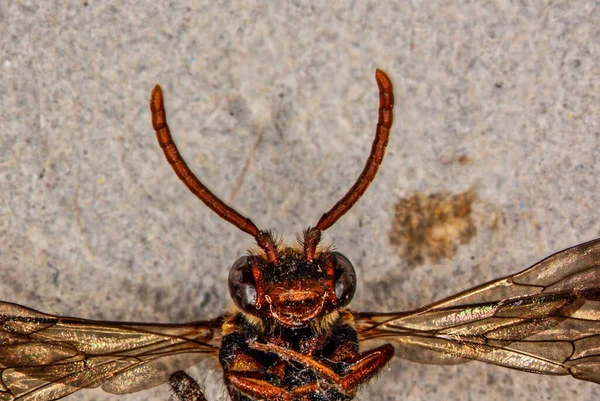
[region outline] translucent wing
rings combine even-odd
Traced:
[[[146,324],[103,322],[48,315],[15,304],[0,302],[0,401],[34,400],[39,401],[59,399],[80,389],[101,386],[106,391],[113,393],[129,393],[155,386],[167,381],[170,374],[193,365],[205,357],[218,355],[221,338],[221,319],[177,325]]]
[[[600,383],[600,238],[556,253],[522,272],[479,286],[415,311],[385,314],[359,313],[355,315],[360,340],[383,340],[393,342],[396,347],[396,355],[416,362],[436,364],[456,364],[476,360],[524,371],[554,375],[571,375],[576,378]]]

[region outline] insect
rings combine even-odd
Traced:
[[[394,96],[391,80],[382,70],[375,71],[379,92],[379,117],[371,153],[359,178],[347,193],[309,229],[305,230],[296,244],[288,246],[276,241],[272,233],[261,229],[210,192],[189,169],[172,140],[166,119],[161,87],[153,88],[150,104],[153,125],[161,148],[177,175],[197,197],[222,218],[255,238],[257,248],[234,262],[229,275],[229,290],[237,310],[211,320],[180,324],[156,324],[94,321],[46,314],[8,302],[0,302],[0,400],[56,400],[83,389],[101,386],[107,392],[118,394],[136,392],[168,381],[175,398],[181,401],[206,400],[199,384],[183,371],[207,357],[218,358],[223,370],[224,382],[232,400],[352,400],[360,386],[377,374],[394,355],[423,363],[454,364],[476,360],[528,372],[553,375],[571,375],[576,378],[600,383],[600,238],[554,254],[522,272],[484,284],[414,311],[393,313],[359,313],[346,308],[355,292],[356,276],[352,264],[344,255],[321,244],[321,235],[354,205],[372,182],[383,159],[393,119]],[[384,344],[373,347],[372,341]]]

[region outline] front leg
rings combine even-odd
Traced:
[[[225,374],[226,384],[235,386],[240,391],[257,399],[266,399],[291,400],[293,396],[292,394],[263,380],[251,378],[252,372],[245,372],[246,375],[238,373],[238,374],[233,373]],[[198,382],[186,373],[182,371],[177,371],[170,376],[169,385],[173,394],[169,401],[206,401],[204,394]]]
[[[248,342],[251,349],[277,354],[282,359],[295,362],[315,372],[320,378],[324,379],[333,385],[343,394],[347,396],[353,396],[357,390],[359,385],[367,381],[374,376],[387,364],[394,354],[394,347],[390,344],[385,344],[379,347],[359,353],[344,361],[348,366],[343,374],[338,374],[328,366],[319,362],[308,356],[290,349],[286,348],[270,343]],[[298,388],[292,392],[300,394],[312,391],[313,386],[308,385]]]
[[[353,398],[359,386],[377,374],[392,357],[395,349],[389,344],[364,352],[359,352],[356,330],[349,324],[338,321],[332,323],[328,330],[317,332],[311,328],[294,329],[278,328],[279,331],[264,332],[251,325],[244,324],[244,320],[238,320],[235,325],[223,339],[219,356],[223,370],[225,383],[233,401],[267,400],[272,401],[307,401],[311,400],[332,401],[348,401]]]
[[[224,370],[224,379],[230,395],[233,401],[245,400],[249,399],[256,400],[274,400],[283,401],[292,400],[292,394],[281,386],[285,373],[286,363],[282,361],[273,360],[273,358],[268,357],[261,352],[256,352],[243,343],[236,343],[241,346],[235,348],[225,359]]]
[[[169,385],[173,394],[169,401],[206,401],[204,394],[197,381],[183,371],[177,371],[170,376],[169,381]]]

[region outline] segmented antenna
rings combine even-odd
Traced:
[[[259,230],[253,222],[225,203],[210,191],[195,175],[187,165],[173,140],[167,123],[162,90],[160,86],[156,84],[151,93],[150,106],[153,126],[159,143],[167,160],[177,175],[193,194],[197,196],[201,201],[223,219],[229,222],[242,231],[254,237],[258,244],[265,252],[268,261],[275,263],[277,259],[276,245],[268,232]]]
[[[388,141],[389,135],[393,120],[393,108],[394,102],[393,87],[390,79],[384,71],[376,69],[376,79],[379,89],[379,96],[380,100],[378,121],[375,136],[370,154],[363,170],[355,183],[343,197],[327,212],[322,215],[315,228],[323,231],[330,227],[352,207],[364,193],[373,180],[383,159]]]
[[[312,260],[315,255],[317,246],[320,240],[320,232],[325,230],[330,227],[347,212],[348,212],[364,193],[374,179],[383,159],[388,141],[393,119],[393,109],[394,103],[393,86],[391,80],[384,71],[377,69],[375,76],[379,90],[379,106],[378,119],[375,136],[370,153],[362,172],[354,184],[342,198],[328,211],[322,215],[315,227],[309,229],[305,236],[304,253],[307,260]]]
[[[162,91],[158,84],[151,92],[150,106],[152,117],[152,123],[159,143],[169,163],[177,175],[193,194],[218,215],[242,231],[252,235],[263,250],[268,261],[276,263],[278,258],[276,245],[270,233],[266,231],[259,230],[253,222],[225,203],[210,191],[194,174],[189,168],[177,148],[172,138],[167,122]],[[316,226],[308,230],[304,247],[304,253],[308,261],[312,261],[315,256],[316,250],[321,237],[320,232],[330,227],[352,207],[364,193],[374,178],[383,159],[388,141],[393,119],[393,107],[394,103],[393,88],[391,81],[384,71],[376,69],[376,79],[379,89],[379,116],[375,136],[370,154],[362,172],[354,184],[344,196],[327,212],[322,215]]]

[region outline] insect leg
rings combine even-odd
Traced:
[[[264,380],[248,377],[238,374],[229,373],[225,375],[225,379],[228,384],[234,386],[238,390],[254,399],[261,400],[270,400],[285,401],[292,400],[292,393],[286,390],[271,384]]]
[[[347,363],[352,363],[352,365],[347,371],[342,380],[341,385],[344,390],[350,393],[355,392],[357,387],[361,384],[367,381],[377,374],[390,360],[394,355],[394,347],[390,344],[385,344],[376,348],[360,353]]]
[[[173,394],[171,400],[182,401],[206,401],[204,394],[196,380],[183,371],[177,371],[170,376],[169,381],[169,385]]]
[[[344,362],[350,365],[343,375],[338,374],[329,367],[320,362],[315,360],[308,356],[287,348],[270,343],[265,344],[252,342],[248,345],[253,349],[277,354],[284,359],[288,360],[292,360],[304,366],[313,370],[317,375],[335,385],[347,395],[353,395],[359,385],[367,381],[379,372],[383,367],[394,356],[394,347],[390,344],[385,344],[379,347],[360,353]]]

